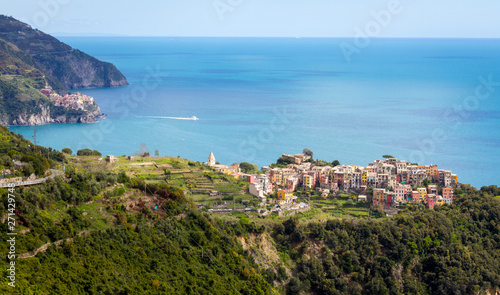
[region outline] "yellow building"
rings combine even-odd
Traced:
[[[223,173],[227,175],[231,175],[234,172],[233,169],[229,168],[223,168],[219,170],[218,171]]]
[[[305,188],[309,188],[310,189],[314,187],[313,181],[313,177],[310,175],[304,175],[303,178],[303,185]]]
[[[335,178],[335,176],[336,170],[332,169],[331,171],[330,169],[329,175],[330,181],[333,182]]]
[[[367,170],[363,170],[361,176],[361,183],[362,185],[366,185],[367,184],[368,172]]]
[[[418,191],[421,202],[425,202],[427,193],[427,189],[425,188],[417,188],[417,192]]]
[[[293,195],[293,193],[288,192],[284,190],[281,190],[277,192],[277,203],[280,205],[286,204],[290,203]]]

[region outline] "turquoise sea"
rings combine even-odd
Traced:
[[[376,39],[346,60],[340,44],[354,44],[352,39],[278,38],[155,38],[133,37],[63,37],[62,41],[98,58],[115,64],[129,80],[130,87],[80,90],[94,97],[108,118],[93,124],[62,124],[9,128],[30,138],[36,128],[39,143],[59,149],[70,147],[75,151],[81,148],[99,149],[103,154],[130,155],[139,150],[141,143],[145,143],[153,155],[156,149],[162,155],[177,156],[205,162],[211,150],[218,161],[227,164],[244,161],[265,165],[272,163],[283,153],[297,153],[309,147],[317,158],[349,164],[365,165],[387,153],[404,160],[435,165],[458,174],[460,181],[478,186],[500,183],[500,39]],[[199,121],[175,119],[197,116]]]

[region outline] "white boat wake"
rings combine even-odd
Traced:
[[[199,120],[199,118],[195,117],[196,116],[186,117],[174,117],[158,116],[146,116],[144,117],[151,118],[165,119],[182,120]]]

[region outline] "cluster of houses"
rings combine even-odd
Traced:
[[[79,109],[84,110],[89,106],[95,104],[94,98],[83,94],[79,92],[68,94],[61,96],[50,89],[47,88],[40,90],[40,92],[50,98],[54,102],[56,106],[60,106],[77,110]]]
[[[437,185],[427,185],[427,187],[419,187],[414,190],[412,189],[411,185],[400,184],[393,190],[389,190],[382,188],[374,188],[373,190],[372,205],[376,207],[391,207],[403,203],[419,203],[424,204],[429,208],[433,209],[437,205],[452,204],[454,189],[451,187],[442,187],[440,192]]]
[[[240,172],[239,165],[228,166],[216,164],[214,156],[211,152],[207,164],[217,171],[234,176],[249,183],[249,193],[265,201],[267,195],[277,193],[276,203],[280,205],[293,204],[297,197],[292,194],[299,187],[318,191],[325,198],[332,194],[355,192],[358,196],[358,200],[372,201],[372,206],[379,207],[392,207],[404,203],[421,203],[432,209],[436,205],[449,204],[453,202],[453,190],[459,185],[457,176],[448,170],[438,169],[438,165],[419,165],[410,163],[393,158],[388,158],[384,160],[377,160],[365,166],[351,165],[325,166],[316,166],[313,161],[308,161],[311,157],[304,154],[289,155],[285,154],[281,156],[291,161],[286,168],[278,168],[262,167],[263,174],[245,174]],[[372,190],[372,196],[366,196]]]

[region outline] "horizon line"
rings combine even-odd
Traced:
[[[354,39],[358,37],[354,36],[350,37],[326,36],[309,36],[305,37],[299,36],[202,36],[170,35],[124,35],[112,34],[108,35],[104,34],[89,35],[83,34],[47,33],[55,37],[108,37],[128,38],[126,37],[143,38],[266,38],[301,39]],[[416,37],[392,36],[390,37],[367,37],[370,39],[494,39],[500,39],[500,37],[426,37],[422,36]]]

